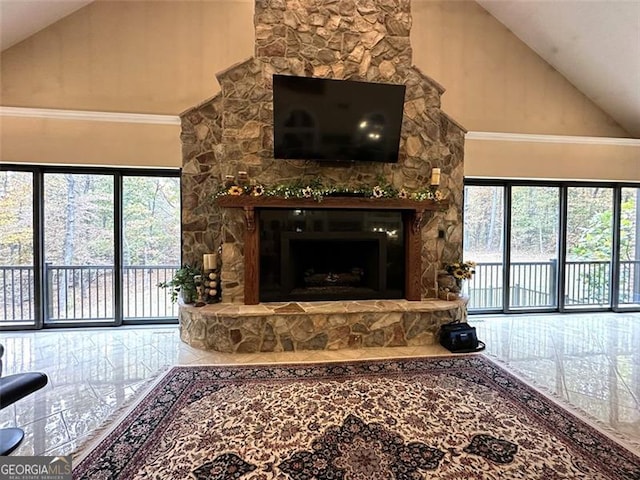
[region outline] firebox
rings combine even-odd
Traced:
[[[260,216],[260,276],[259,289],[260,301],[296,301],[382,299],[404,298],[404,284],[405,246],[401,213],[396,211],[315,209],[300,210],[264,209]]]

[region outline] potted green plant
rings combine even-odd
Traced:
[[[170,298],[172,303],[176,303],[179,295],[184,303],[192,303],[195,301],[197,294],[196,286],[194,276],[201,275],[201,270],[188,264],[186,264],[177,270],[170,281],[158,283],[158,287],[170,289]]]

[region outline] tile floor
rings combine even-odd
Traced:
[[[424,347],[376,348],[327,352],[306,352],[233,355],[199,351],[179,341],[177,326],[138,327],[49,330],[33,332],[0,332],[0,343],[5,344],[4,375],[33,370],[46,372],[51,380],[45,388],[0,411],[0,427],[19,425],[25,429],[26,439],[13,455],[50,455],[69,454],[85,441],[87,436],[124,405],[130,405],[138,393],[148,387],[150,381],[169,366],[179,364],[230,364],[284,362],[333,361],[356,359],[449,354],[440,346]],[[640,455],[640,314],[578,314],[572,315],[470,317],[470,323],[478,327],[479,337],[487,342],[486,354],[529,382],[605,428],[629,448]]]

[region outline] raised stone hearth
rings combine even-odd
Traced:
[[[416,302],[396,300],[266,303],[255,305],[226,304],[222,303],[198,308],[184,305],[180,306],[180,334],[183,341],[197,348],[233,353],[273,352],[311,350],[332,350],[348,348],[410,346],[432,345],[441,324],[464,319],[466,312],[465,301],[461,299],[453,301],[431,300]]]

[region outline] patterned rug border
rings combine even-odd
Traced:
[[[581,456],[594,467],[602,469],[615,480],[640,480],[640,466],[622,473],[618,464],[640,465],[640,458],[625,445],[554,398],[490,358],[483,355],[446,355],[446,356],[306,362],[229,365],[191,365],[173,366],[142,391],[134,403],[101,433],[100,437],[79,457],[74,469],[74,477],[87,474],[87,478],[92,478],[91,466],[110,449],[117,449],[117,440],[137,418],[150,409],[165,412],[153,418],[150,434],[139,437],[135,452],[125,468],[108,478],[116,478],[134,471],[144,459],[145,446],[153,444],[163,433],[162,424],[168,424],[202,382],[214,379],[218,382],[261,382],[270,380],[285,381],[347,380],[355,375],[370,378],[384,376],[389,377],[425,373],[445,373],[462,379],[471,380],[509,398],[516,410],[525,415],[532,416],[549,431],[562,438],[573,452]],[[191,376],[187,381],[190,386],[178,392],[171,385],[186,381],[181,377],[186,374]],[[609,464],[612,449],[620,461],[613,465]]]

